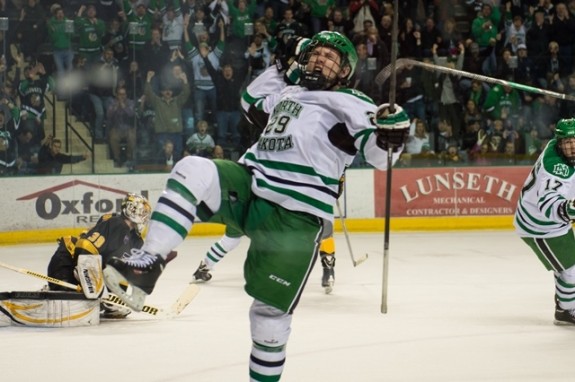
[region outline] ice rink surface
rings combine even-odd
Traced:
[[[419,233],[391,233],[388,314],[380,314],[383,244],[383,234],[350,234],[355,257],[368,253],[369,260],[355,268],[351,263],[343,234],[336,234],[337,263],[335,290],[326,296],[320,285],[321,265],[317,264],[294,317],[285,370],[281,382],[470,381],[575,381],[575,327],[553,326],[553,274],[546,271],[526,245],[512,231],[482,232]],[[8,382],[31,381],[88,382],[226,382],[247,381],[250,346],[248,311],[251,300],[243,291],[242,267],[249,239],[245,240],[217,266],[213,278],[180,316],[169,320],[158,320],[141,313],[134,313],[125,320],[102,322],[99,326],[79,328],[49,328],[13,327],[1,328],[0,380]],[[188,238],[178,249],[179,255],[166,269],[146,303],[168,307],[186,286],[205,252],[217,237]],[[55,245],[0,246],[0,262],[44,273]],[[42,287],[44,281],[0,268],[0,291],[36,290]]]

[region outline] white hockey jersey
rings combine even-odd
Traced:
[[[514,219],[514,225],[517,233],[522,237],[547,238],[560,236],[565,234],[572,229],[571,222],[560,213],[561,204],[567,200],[575,198],[575,168],[566,163],[556,150],[556,140],[551,140],[536,162],[522,189],[517,206]]]
[[[357,154],[364,156],[367,162],[379,169],[387,169],[387,152],[376,145],[375,124],[376,106],[369,97],[353,89],[341,89],[337,91],[310,91],[298,86],[288,86],[281,93],[267,96],[263,104],[263,110],[271,115],[267,125],[257,142],[238,161],[250,168],[253,173],[252,191],[258,196],[276,203],[289,210],[306,212],[330,221],[333,221],[333,206],[337,197],[338,179]],[[393,154],[393,164],[398,158],[401,150]]]

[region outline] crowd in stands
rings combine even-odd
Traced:
[[[351,85],[379,103],[387,101],[390,83],[379,86],[374,78],[391,61],[393,2],[372,0],[94,0],[82,1],[0,0],[0,36],[4,49],[0,69],[0,174],[60,173],[63,163],[74,163],[87,157],[59,155],[48,167],[40,149],[60,142],[47,135],[45,95],[51,92],[67,102],[70,112],[88,125],[95,143],[106,143],[117,167],[151,163],[167,169],[185,154],[235,158],[256,139],[254,131],[241,116],[240,97],[247,85],[271,64],[289,39],[298,36],[310,37],[321,30],[335,30],[347,35],[356,46],[359,60]],[[483,0],[401,0],[399,12],[398,58],[409,58],[565,94],[575,95],[575,0]],[[400,164],[408,166],[516,164],[531,163],[552,136],[557,119],[574,116],[575,103],[506,86],[425,70],[409,64],[397,71],[397,102],[405,108],[414,123]]]

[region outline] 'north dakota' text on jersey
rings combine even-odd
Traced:
[[[291,135],[284,137],[269,137],[261,136],[258,141],[258,150],[265,151],[280,151],[287,150],[293,148],[293,140]]]

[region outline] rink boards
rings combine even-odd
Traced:
[[[393,169],[392,175],[391,210],[391,230],[398,231],[413,230],[512,229],[512,215],[522,186],[531,168],[526,166],[515,167],[446,167],[411,169]],[[119,211],[122,198],[128,192],[138,192],[148,197],[152,204],[159,198],[167,178],[167,173],[154,174],[95,175],[7,178],[2,179],[4,219],[0,220],[0,244],[8,244],[52,241],[55,237],[80,231],[95,223],[103,213]],[[347,171],[345,191],[340,200],[346,221],[347,229],[351,231],[374,232],[385,230],[386,172],[369,169],[351,169]],[[202,223],[194,225],[191,235],[218,235],[224,232],[222,225]],[[341,223],[335,219],[335,231],[341,231]]]

